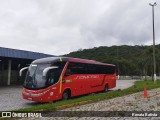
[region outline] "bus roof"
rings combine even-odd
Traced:
[[[71,62],[76,62],[85,63],[94,64],[103,65],[116,66],[112,64],[108,64],[100,62],[94,60],[82,59],[78,58],[74,58],[70,57],[69,60]]]
[[[78,58],[66,57],[45,57],[47,58],[38,59],[32,62],[32,64],[48,63],[52,63],[60,61],[65,61],[74,62],[85,63],[92,64],[103,65],[116,66],[112,64],[108,64],[100,62],[94,60],[82,59]]]
[[[45,57],[47,58],[38,59],[32,62],[34,64],[47,63],[52,63],[60,61],[68,61],[68,57]]]

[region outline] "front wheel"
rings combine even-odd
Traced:
[[[70,93],[67,91],[65,91],[62,96],[62,99],[65,100],[69,99],[70,97]]]
[[[104,92],[108,92],[108,85],[106,84],[104,88]]]

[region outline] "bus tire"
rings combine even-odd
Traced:
[[[104,92],[108,92],[108,84],[106,84],[104,88]]]
[[[62,95],[62,99],[65,100],[69,99],[70,97],[70,90],[65,90]]]

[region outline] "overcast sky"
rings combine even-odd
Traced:
[[[38,52],[55,55],[62,55],[80,49],[84,49],[96,47],[101,46],[124,45],[150,45],[153,43],[152,36],[152,10],[150,5],[149,7],[149,2],[154,3],[154,0],[0,0],[0,47],[4,47],[31,51]],[[155,22],[156,40],[156,44],[160,44],[160,1],[157,1],[157,5],[155,8]]]

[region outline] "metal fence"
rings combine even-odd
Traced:
[[[121,80],[146,80],[144,79],[148,80],[152,80],[153,78],[153,76],[117,76],[117,81],[118,79]],[[157,80],[160,80],[160,76],[156,76]]]

